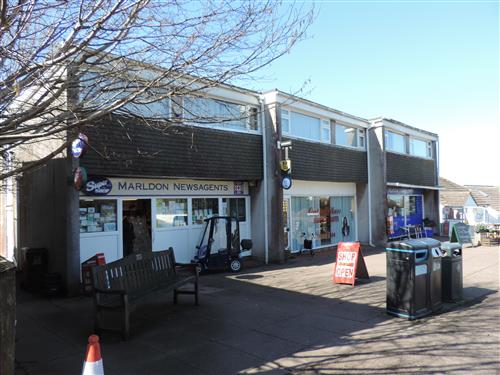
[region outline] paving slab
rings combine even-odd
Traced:
[[[391,317],[385,313],[385,252],[381,249],[364,249],[365,258],[371,278],[368,282],[361,281],[354,286],[333,284],[331,280],[335,256],[333,252],[320,253],[313,257],[298,257],[285,264],[247,269],[238,274],[212,274],[201,276],[201,306],[194,306],[192,296],[181,296],[179,305],[173,305],[171,295],[161,295],[147,301],[131,315],[131,340],[123,342],[119,334],[101,334],[101,346],[106,374],[334,374],[498,373],[500,366],[500,306],[498,294],[500,248],[477,247],[463,249],[464,300],[454,304],[445,304],[442,313],[415,321]],[[80,374],[88,336],[93,332],[93,300],[88,297],[48,299],[20,291],[18,297],[16,347],[16,373],[23,375],[36,374]]]

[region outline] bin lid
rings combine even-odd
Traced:
[[[448,241],[446,242],[442,242],[441,244],[441,248],[444,250],[449,250],[462,249],[462,245],[459,243],[453,243]]]
[[[395,241],[387,243],[387,248],[398,249],[412,250],[429,249],[440,246],[440,242],[437,240],[429,238],[422,238],[420,239],[407,239],[400,241]]]
[[[421,238],[417,240],[426,243],[429,248],[439,247],[441,244],[441,242],[435,239],[431,238]]]

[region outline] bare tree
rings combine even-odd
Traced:
[[[171,104],[167,113],[162,101],[169,100],[180,106],[174,99],[203,92],[209,87],[241,81],[289,51],[304,35],[313,18],[313,10],[310,6],[272,1],[196,0],[0,0],[0,153],[4,168],[0,169],[0,181],[45,163],[68,148],[67,130],[81,130],[87,125],[111,113],[140,113],[146,120],[162,118],[163,123],[175,123],[184,120]],[[11,151],[23,147],[32,153],[32,164],[14,164]],[[214,119],[203,119],[197,116],[196,121],[211,121]]]

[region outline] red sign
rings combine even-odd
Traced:
[[[336,262],[334,268],[333,282],[336,283],[350,284],[354,286],[356,278],[369,278],[363,256],[361,252],[359,242],[339,242],[337,249],[337,253]]]

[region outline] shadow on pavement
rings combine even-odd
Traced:
[[[462,316],[478,306],[455,310],[447,314],[412,322],[387,316],[385,312],[385,277],[376,276],[355,286],[332,284],[331,254],[323,254],[310,259],[299,258],[293,267],[289,264],[251,270],[238,274],[212,274],[201,277],[200,306],[194,306],[192,296],[181,296],[179,305],[173,305],[171,294],[159,296],[142,305],[131,317],[131,339],[125,343],[116,334],[102,334],[101,347],[106,374],[318,374],[322,373],[355,374],[426,373],[453,371],[473,372],[477,367],[477,357],[471,358],[470,352],[485,354],[481,367],[488,370],[499,364],[489,352],[494,345],[494,335],[487,341],[482,334],[472,335],[461,331]],[[93,309],[91,298],[84,297],[48,300],[20,292],[19,296],[16,356],[18,374],[80,374],[88,335],[92,333]],[[493,312],[498,306],[498,302],[474,318],[470,329],[477,333],[498,330]],[[447,325],[437,320],[446,316]],[[488,364],[486,358],[493,358]]]

